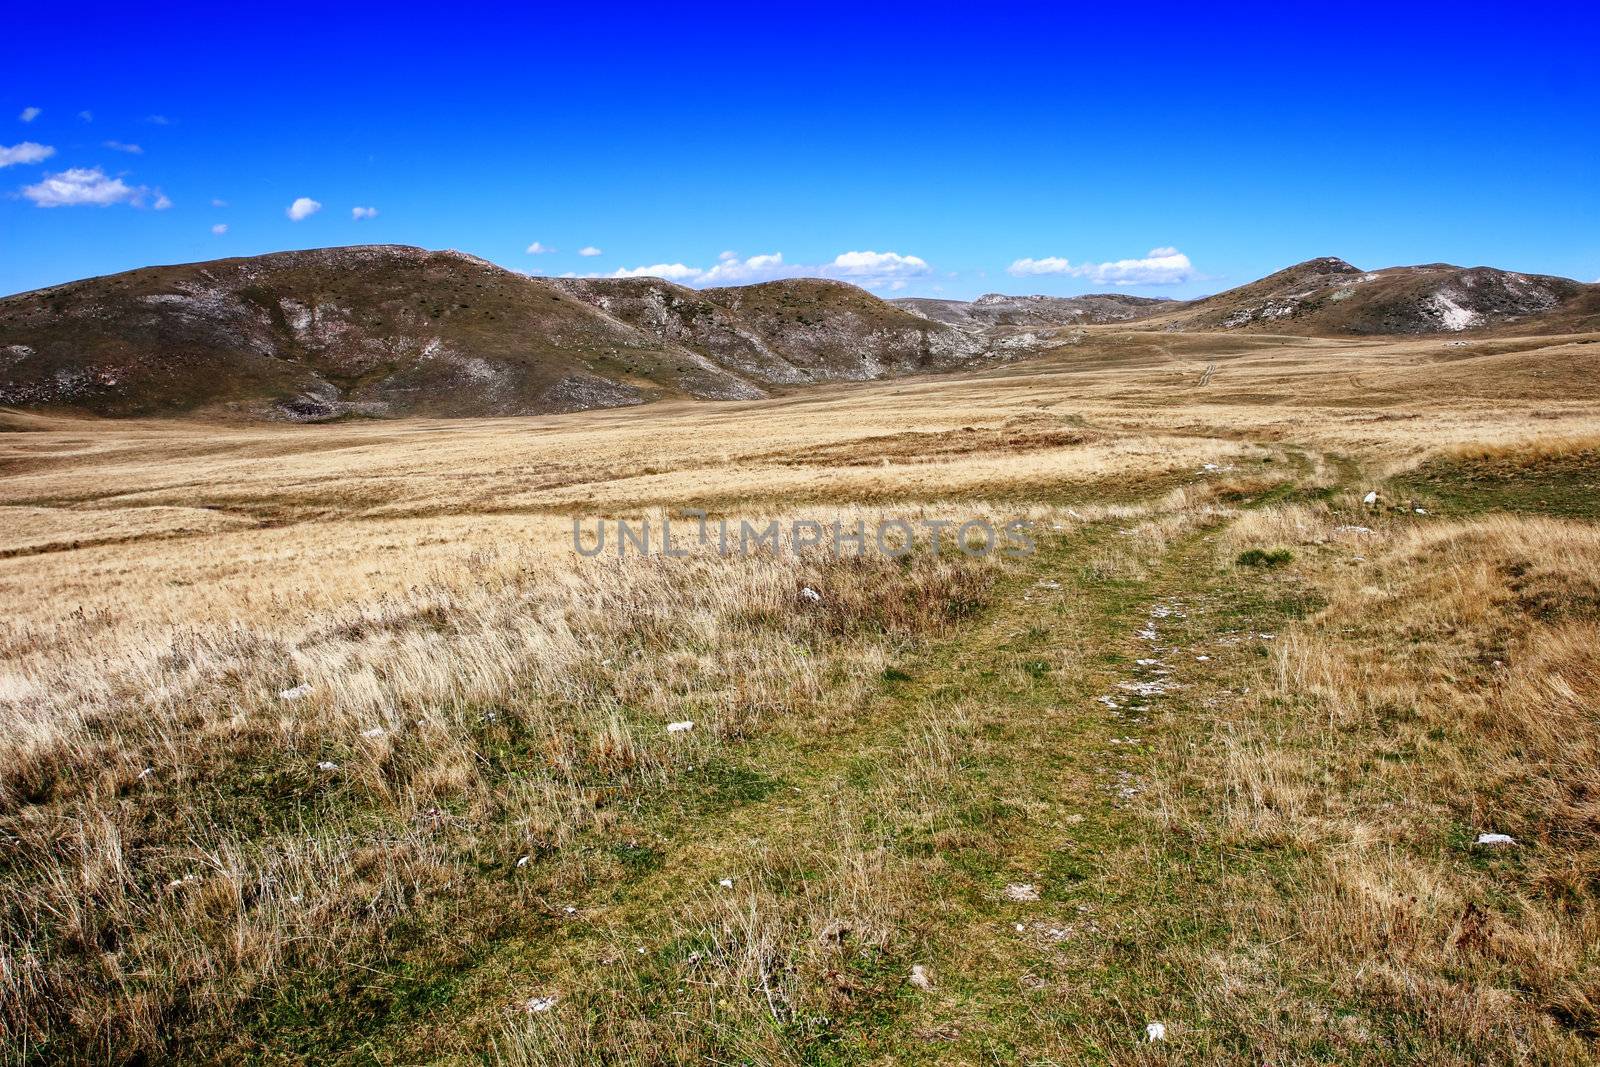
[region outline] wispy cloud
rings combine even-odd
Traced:
[[[536,240],[527,246],[526,253],[536,255],[553,253],[557,251],[556,249],[545,245]]]
[[[213,198],[210,202],[211,206],[215,208],[224,208],[228,206],[227,201],[219,198]]]
[[[130,187],[119,178],[109,177],[97,168],[74,168],[55,174],[48,175],[38,183],[23,187],[22,195],[40,207],[49,208],[80,205],[105,206],[120,203],[136,204],[146,192],[142,187]]]
[[[85,122],[92,122],[94,118],[93,112],[87,109],[78,112],[79,119]]]
[[[578,255],[585,257],[592,257],[602,255],[602,249],[591,245],[583,247],[578,251]]]
[[[365,206],[356,206],[351,209],[351,215],[352,219],[357,221],[367,219],[371,219],[377,217],[379,213],[375,207]]]
[[[21,164],[30,164],[42,161],[55,154],[55,147],[29,142],[23,142],[10,147],[0,146],[0,168]]]
[[[171,124],[171,120],[167,116],[160,114],[153,114],[146,117],[144,121],[153,125],[166,126]]]
[[[323,204],[308,197],[299,197],[293,201],[286,210],[286,214],[289,219],[296,222],[301,221],[321,210]]]
[[[212,225],[211,230],[212,234],[220,236],[226,234],[229,228],[228,224],[222,223]]]
[[[156,194],[156,198],[152,206],[154,210],[161,211],[170,209],[173,205],[173,201],[158,190]]]
[[[1148,285],[1152,286],[1180,284],[1195,279],[1197,275],[1188,257],[1173,247],[1159,247],[1151,250],[1145,257],[1098,263],[1073,264],[1063,257],[1025,258],[1016,260],[1006,269],[1013,277],[1067,276],[1085,279],[1097,284],[1120,286]]]
[[[102,143],[105,148],[120,152],[132,154],[143,154],[143,149],[139,144],[126,143],[114,140],[107,140]]]
[[[30,106],[23,109],[18,116],[19,120],[25,123],[31,123],[42,113],[42,109],[38,107],[34,107]]]

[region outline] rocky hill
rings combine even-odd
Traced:
[[[1498,332],[1568,332],[1600,328],[1600,287],[1558,277],[1517,273],[1484,267],[1463,268],[1442,263],[1364,271],[1340,259],[1328,257],[1307,261],[1249,284],[1167,310],[1145,321],[1142,326],[1186,331],[1247,330],[1314,335],[1430,334],[1494,328]]]
[[[548,413],[627,405],[665,397],[757,399],[776,387],[957,369],[1083,341],[1087,327],[1123,324],[1136,330],[1252,331],[1321,335],[1418,334],[1480,330],[1501,333],[1600,331],[1600,287],[1554,277],[1436,264],[1365,272],[1337,258],[1315,259],[1238,288],[1188,303],[1115,294],[1068,297],[987,295],[971,302],[915,298],[886,302],[855,286],[822,279],[796,279],[698,291],[657,279],[534,279],[460,252],[359,245],[136,270],[0,299],[0,407],[119,416],[182,414],[312,421],[348,416],[468,416]]]
[[[858,379],[961,366],[985,356],[984,341],[952,327],[922,319],[846,284],[819,281],[785,282],[700,293],[655,279],[567,281],[526,277],[466,254],[396,246],[357,246],[143,269],[0,298],[0,406],[121,416],[186,414],[314,420],[351,415],[500,415],[556,412],[634,404],[661,397],[754,398],[774,385]]]
[[[1056,297],[1040,295],[1014,296],[992,293],[970,301],[923,298],[901,298],[890,302],[924,317],[954,325],[1029,327],[1100,325],[1132,321],[1165,311],[1177,305],[1177,301],[1123,294],[1090,294],[1072,297]]]

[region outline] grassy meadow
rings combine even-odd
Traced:
[[[702,1064],[1576,1063],[1600,1060],[1600,348],[1584,338],[1350,340],[1135,333],[1101,328],[1050,354],[983,373],[800,390],[772,401],[661,404],[555,417],[284,426],[75,420],[0,411],[0,1059],[7,1063]],[[970,557],[922,535],[902,559],[781,551],[738,558],[698,547],[683,559],[575,555],[572,520],[683,518],[698,508],[719,519],[1030,519],[1038,550],[1026,558]]]

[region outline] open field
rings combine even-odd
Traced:
[[[74,421],[0,412],[0,1042],[8,1062],[697,1063],[1590,1062],[1600,1030],[1600,807],[1600,337],[1328,339],[1089,330],[1073,345],[989,372],[810,389],[750,402],[689,402],[531,418],[283,426]],[[581,559],[570,550],[571,519],[682,517],[693,508],[721,518],[1028,517],[1039,549],[1027,558],[969,557],[921,540],[904,560],[799,554]]]

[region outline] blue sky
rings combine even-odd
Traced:
[[[514,269],[553,274],[655,269],[696,285],[817,272],[869,284],[885,295],[1122,291],[1187,297],[1228,287],[1313,256],[1338,255],[1366,268],[1437,260],[1600,279],[1600,15],[1581,5],[1317,5],[1300,13],[1266,5],[1217,14],[1204,5],[683,4],[278,8],[178,3],[159,7],[17,5],[6,17],[9,52],[0,110],[0,293],[141,266],[336,244],[391,242],[464,249]]]

